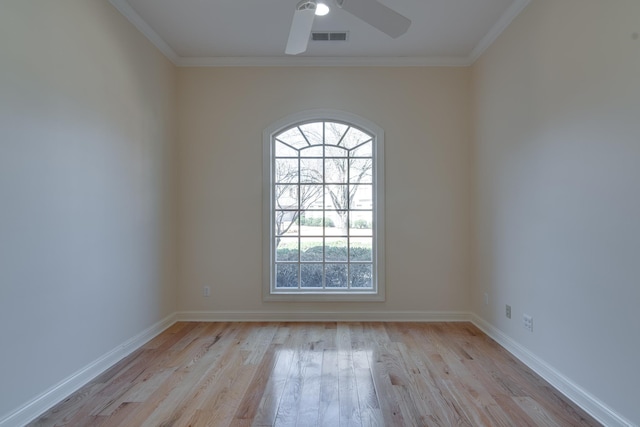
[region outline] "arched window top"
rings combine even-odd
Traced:
[[[324,144],[350,149],[354,148],[354,143],[359,141],[363,138],[375,139],[375,143],[380,147],[384,142],[384,131],[373,122],[352,113],[333,109],[315,109],[295,113],[281,119],[265,129],[263,137],[265,144],[269,144],[273,136],[282,139],[293,138],[297,145],[296,150],[311,145],[324,143],[316,137],[320,135],[320,127],[318,123],[323,122],[328,124],[326,136]],[[304,132],[306,136],[315,134],[316,138],[311,137],[311,143],[307,145],[300,129]]]
[[[281,157],[290,157],[314,155],[323,155],[317,151],[323,146],[328,146],[330,151],[329,155],[334,154],[340,157],[371,157],[373,152],[373,145],[374,135],[350,124],[335,121],[321,120],[310,122],[298,123],[274,135],[276,156]]]

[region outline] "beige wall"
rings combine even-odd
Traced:
[[[473,310],[586,391],[635,423],[640,424],[637,387],[640,382],[640,318],[637,311],[640,300],[640,61],[640,2],[633,0],[534,0],[473,67],[475,128],[475,192],[477,212],[476,279],[473,295]],[[521,325],[523,312],[534,317],[534,333],[528,333]],[[504,314],[505,303],[513,307],[513,320],[507,320]],[[483,304],[483,292],[490,293],[490,306]]]
[[[353,312],[468,311],[469,281],[470,190],[469,179],[469,122],[470,70],[462,68],[243,68],[179,69],[180,213],[179,277],[180,287],[180,310],[247,313],[250,318],[260,312],[282,313],[302,310],[311,315],[315,311]],[[352,304],[342,303],[302,304],[263,302],[261,289],[262,231],[262,131],[273,122],[298,111],[316,108],[332,108],[356,114],[377,124],[385,131],[386,159],[386,266],[387,300],[383,303]],[[204,285],[212,287],[212,296],[208,299],[201,296]]]
[[[106,1],[68,0],[2,0],[0,8],[0,246],[0,418],[175,311],[174,194],[175,68]]]

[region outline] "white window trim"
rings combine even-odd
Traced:
[[[315,109],[294,113],[272,124],[263,131],[263,288],[263,301],[283,301],[318,302],[323,301],[378,302],[385,301],[385,226],[384,210],[385,206],[384,191],[384,131],[374,123],[354,114],[332,109]],[[374,290],[369,292],[332,292],[324,290],[320,292],[272,292],[272,283],[274,279],[274,273],[272,269],[274,253],[273,254],[272,235],[274,226],[272,200],[272,170],[273,166],[272,139],[277,134],[293,125],[303,122],[321,121],[322,120],[350,123],[364,130],[373,135],[375,140],[373,156],[375,190],[374,191],[374,221],[376,225],[375,238],[376,243],[373,250],[375,272],[374,277]]]

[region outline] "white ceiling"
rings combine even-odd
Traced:
[[[313,31],[348,31],[348,42],[309,42],[308,50],[304,54],[292,57],[283,54],[296,5],[299,0],[110,0],[112,4],[142,32],[171,60],[178,65],[417,65],[469,65],[481,54],[525,7],[531,0],[379,0],[384,4],[411,19],[412,23],[407,33],[397,39],[393,39],[333,5],[329,14],[315,19]]]

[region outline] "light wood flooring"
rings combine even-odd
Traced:
[[[470,323],[185,323],[176,324],[33,422],[33,426],[354,426],[593,426],[598,423]]]

